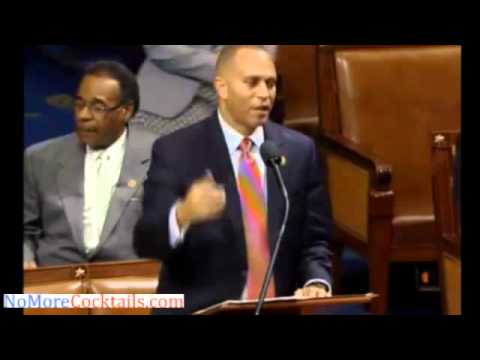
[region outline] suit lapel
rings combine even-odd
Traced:
[[[277,240],[284,214],[285,208],[284,200],[278,182],[277,182],[273,168],[267,166],[268,215],[269,242],[272,252]],[[269,122],[265,127],[265,140],[273,141],[279,148],[282,153],[285,153],[283,137],[279,127],[274,126]],[[285,176],[284,170],[282,168],[281,171],[282,175]]]
[[[206,127],[207,134],[205,138],[209,139],[208,163],[216,181],[225,185],[227,198],[227,216],[230,218],[233,225],[239,251],[242,257],[246,259],[246,247],[240,199],[234,171],[231,162],[224,136],[219,123],[218,117],[214,116],[212,119],[208,120]],[[276,180],[273,168],[267,167],[268,215],[269,241],[272,251],[276,243],[284,214],[285,206],[282,194],[279,185]],[[277,144],[281,152],[285,153],[284,142],[283,136],[280,127],[274,125],[269,122],[265,127],[265,140],[271,140]],[[285,176],[285,171],[281,169],[282,175]]]
[[[57,182],[59,193],[63,203],[64,209],[74,240],[81,249],[85,250],[83,239],[83,224],[84,192],[84,171],[85,151],[84,146],[79,143],[76,136],[72,135],[71,147],[63,152],[63,156],[59,160],[59,170],[57,178]]]
[[[149,162],[149,153],[144,150],[145,146],[140,139],[134,140],[135,134],[133,131],[129,131],[127,138],[126,148],[119,180],[112,196],[102,232],[99,245],[97,251],[101,248],[101,244],[108,240],[108,238],[117,224],[127,206],[129,201],[134,194],[142,187]]]
[[[209,139],[207,157],[207,163],[214,176],[216,182],[225,185],[226,196],[227,200],[226,211],[227,216],[231,221],[236,239],[235,244],[241,256],[246,259],[246,247],[244,233],[244,229],[242,217],[241,205],[234,170],[231,161],[224,135],[220,126],[218,117],[216,115],[208,120],[206,126],[206,138]]]

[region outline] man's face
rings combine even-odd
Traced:
[[[219,94],[219,98],[221,103],[223,102],[231,122],[239,129],[246,134],[253,132],[257,127],[265,124],[268,119],[274,103],[276,95],[276,88],[277,76],[275,66],[269,54],[261,49],[248,48],[244,48],[237,51],[232,60],[231,64],[226,65],[225,71],[220,74],[216,81],[217,90]]]
[[[101,149],[106,148],[116,141],[120,137],[124,130],[131,113],[131,105],[118,107],[121,101],[121,95],[120,86],[117,80],[106,77],[91,75],[86,75],[81,82],[77,94],[75,102],[75,109],[76,131],[78,137],[81,142],[95,149]]]

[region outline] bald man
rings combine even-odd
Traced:
[[[161,137],[206,119],[214,113],[217,107],[217,100],[213,84],[215,77],[215,68],[218,56],[224,45],[143,45],[146,56],[145,61],[139,70],[138,77],[140,92],[140,110],[132,120],[136,123],[141,123],[148,129],[156,133]],[[261,45],[275,57],[278,45]]]
[[[258,299],[263,278],[279,233],[284,212],[284,202],[273,172],[262,160],[259,151],[264,141],[269,140],[275,142],[289,161],[282,171],[290,198],[291,206],[288,220],[272,281],[268,289],[268,297],[296,295],[303,296],[325,297],[331,295],[331,253],[329,248],[332,232],[330,201],[326,188],[323,164],[318,160],[316,147],[310,138],[268,121],[276,94],[277,73],[271,55],[261,47],[250,45],[234,45],[224,47],[217,60],[215,86],[219,101],[218,111],[211,118],[159,140],[153,146],[152,160],[145,184],[143,215],[135,229],[135,246],[139,256],[160,259],[164,263],[157,293],[185,293],[185,310],[158,310],[157,313],[190,313],[226,300]]]

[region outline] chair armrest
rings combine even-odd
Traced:
[[[324,133],[319,133],[317,136],[317,142],[319,147],[327,151],[345,159],[358,167],[368,171],[371,175],[370,184],[373,190],[383,192],[392,190],[393,169],[391,165],[382,160],[360,144],[351,141],[339,135]]]
[[[335,223],[340,234],[346,234],[345,238],[352,237],[366,245],[372,237],[372,232],[376,222],[391,222],[393,217],[393,207],[394,193],[392,187],[392,166],[374,156],[361,146],[339,136],[323,133],[319,133],[316,138],[319,148],[325,156],[328,172],[328,181]]]

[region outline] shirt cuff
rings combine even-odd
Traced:
[[[188,230],[189,226],[188,225],[181,229],[178,224],[176,214],[177,206],[176,202],[172,207],[169,214],[169,242],[172,248],[176,248],[182,244],[184,240],[185,235]]]
[[[23,249],[23,260],[24,262],[29,261],[35,261],[35,254],[34,245],[32,241],[28,240],[24,240]]]
[[[304,286],[305,287],[315,284],[321,284],[326,286],[328,294],[332,294],[332,288],[329,282],[326,281],[322,279],[311,279],[313,280],[309,280]]]

